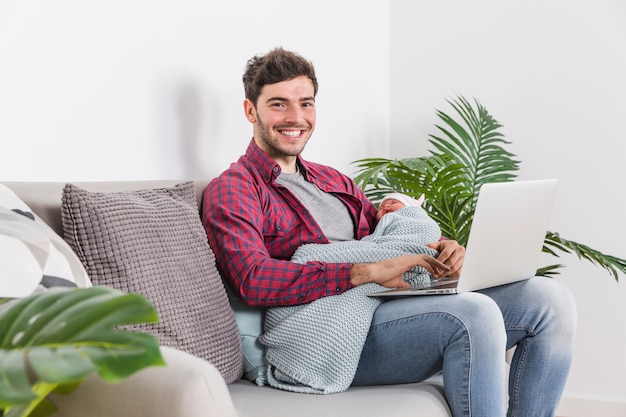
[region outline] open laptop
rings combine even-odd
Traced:
[[[554,179],[541,180],[489,183],[485,184],[481,187],[468,240],[461,276],[457,279],[444,278],[435,282],[427,288],[393,289],[371,294],[369,296],[395,296],[445,294],[453,294],[493,287],[526,279],[534,276],[539,264],[543,243],[547,232],[556,195],[558,180]]]

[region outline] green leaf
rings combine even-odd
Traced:
[[[446,137],[430,135],[430,142],[436,150],[430,152],[434,155],[447,155],[459,163],[465,165],[466,169],[464,176],[466,189],[474,195],[476,201],[478,191],[483,183],[498,181],[511,181],[517,176],[513,173],[519,169],[519,162],[513,159],[514,155],[504,149],[503,145],[510,144],[498,130],[502,127],[477,100],[473,107],[469,101],[461,96],[455,101],[448,101],[462,121],[457,121],[452,117],[441,111],[436,113],[447,126],[436,126]]]
[[[610,255],[605,254],[586,245],[561,238],[558,233],[547,232],[543,252],[554,253],[554,249],[567,253],[574,253],[579,259],[586,260],[604,269],[617,281],[619,281],[619,273],[626,274],[626,260]]]
[[[50,415],[57,411],[57,407],[52,402],[46,398],[46,395],[54,389],[54,385],[40,383],[36,385],[35,390],[37,399],[28,403],[19,405],[14,407],[10,407],[8,412],[5,417],[20,417],[24,416],[35,417],[45,417]]]
[[[439,110],[435,111],[441,122],[435,125],[438,134],[429,135],[429,141],[433,148],[428,156],[395,160],[372,158],[354,161],[358,168],[355,181],[375,204],[386,194],[393,191],[400,192],[416,197],[425,193],[426,200],[424,207],[441,228],[443,235],[466,245],[480,188],[486,183],[514,181],[520,164],[514,154],[505,148],[510,143],[501,132],[502,125],[496,121],[482,104],[475,99],[473,103],[459,95],[455,100],[447,100],[455,113],[451,115]],[[543,252],[558,257],[558,252],[573,253],[581,259],[602,267],[617,281],[620,273],[626,273],[626,260],[606,254],[582,244],[560,238],[556,233],[547,232]],[[558,264],[540,268],[537,275],[554,276],[563,265]]]
[[[90,359],[90,358],[83,354],[81,349],[77,346],[70,345],[68,346],[60,346],[56,348],[52,347],[40,346],[34,347],[23,351],[26,357],[26,352],[28,352],[28,359],[41,380],[53,383],[61,381],[70,382],[80,380],[98,369]]]
[[[13,404],[26,403],[36,398],[35,394],[32,392],[27,373],[23,372],[24,366],[24,360],[22,352],[18,351],[4,350],[0,350],[0,368],[3,372],[0,375],[0,407],[7,406]]]
[[[555,264],[557,265],[551,265],[537,269],[536,276],[553,276],[561,273],[556,270],[563,267],[563,265],[559,264]]]
[[[29,410],[23,412],[49,413],[50,408],[44,398],[53,390],[65,391],[74,388],[87,376],[96,372],[106,381],[117,382],[145,367],[164,364],[156,338],[148,334],[119,329],[122,325],[158,322],[158,316],[152,304],[140,295],[123,293],[107,287],[94,287],[85,289],[55,289],[0,305],[0,407],[9,410],[5,416],[12,415],[20,410]]]

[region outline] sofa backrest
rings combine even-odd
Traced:
[[[197,210],[189,205],[194,199],[201,209],[202,195],[210,180],[193,180],[193,186],[186,180],[149,180],[151,181],[71,182],[77,187],[66,187],[66,182],[3,182],[35,213],[61,237],[65,236],[62,217],[64,188],[69,202],[64,208],[70,213],[65,219],[70,238],[65,240],[68,252],[74,251],[86,269],[93,284],[109,286],[125,292],[139,293],[153,303],[159,315],[160,322],[156,324],[132,326],[133,330],[145,331],[158,337],[163,346],[175,347],[213,363],[228,383],[238,380],[243,372],[243,354],[238,326],[223,283],[215,264],[215,258],[208,244]],[[129,191],[128,198],[119,193]],[[94,197],[93,193],[110,193]]]
[[[61,220],[61,197],[66,182],[2,182],[13,190],[30,208],[61,236],[63,236],[63,230]],[[71,183],[87,190],[97,192],[131,191],[135,190],[168,187],[184,182],[186,180],[132,180],[134,181],[73,182]],[[193,180],[195,185],[198,204],[201,205],[202,195],[210,180]]]

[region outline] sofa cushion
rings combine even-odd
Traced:
[[[341,393],[332,395],[316,395],[290,392],[269,387],[259,387],[243,379],[229,385],[229,391],[236,410],[239,416],[304,417],[344,417],[348,416],[369,417],[425,417],[452,417],[445,397],[442,378],[438,375],[420,383],[368,386],[354,386]]]
[[[240,378],[242,371],[242,350],[236,322],[228,302],[224,286],[215,266],[215,260],[200,220],[193,182],[187,182],[172,187],[121,192],[91,192],[71,184],[65,186],[62,198],[62,220],[65,238],[74,249],[85,266],[94,284],[111,286],[123,291],[139,293],[151,301],[159,313],[161,323],[153,325],[140,325],[135,328],[158,336],[162,345],[174,347],[213,363],[229,383]]]
[[[0,298],[17,298],[26,297],[36,292],[43,291],[48,288],[57,286],[72,287],[90,287],[91,283],[80,261],[65,241],[59,236],[44,222],[9,188],[0,183],[0,271]]]
[[[244,378],[260,386],[267,385],[268,381],[267,373],[268,371],[268,365],[265,356],[265,347],[260,343],[259,339],[263,333],[265,312],[265,307],[248,306],[241,301],[227,286],[229,301],[232,309],[238,326],[242,344],[244,362],[244,366],[243,378]]]

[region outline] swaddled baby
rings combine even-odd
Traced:
[[[349,263],[376,262],[408,254],[427,254],[436,258],[439,253],[426,245],[439,240],[441,235],[440,229],[436,222],[430,218],[422,207],[423,196],[418,199],[399,193],[391,193],[383,198],[379,206],[377,217],[379,221],[373,233],[359,240],[336,242],[324,244],[306,244],[297,249],[292,258],[293,262],[302,263],[317,261],[329,263]],[[413,286],[424,286],[433,280],[430,275],[423,267],[417,267],[404,274],[404,279]]]

